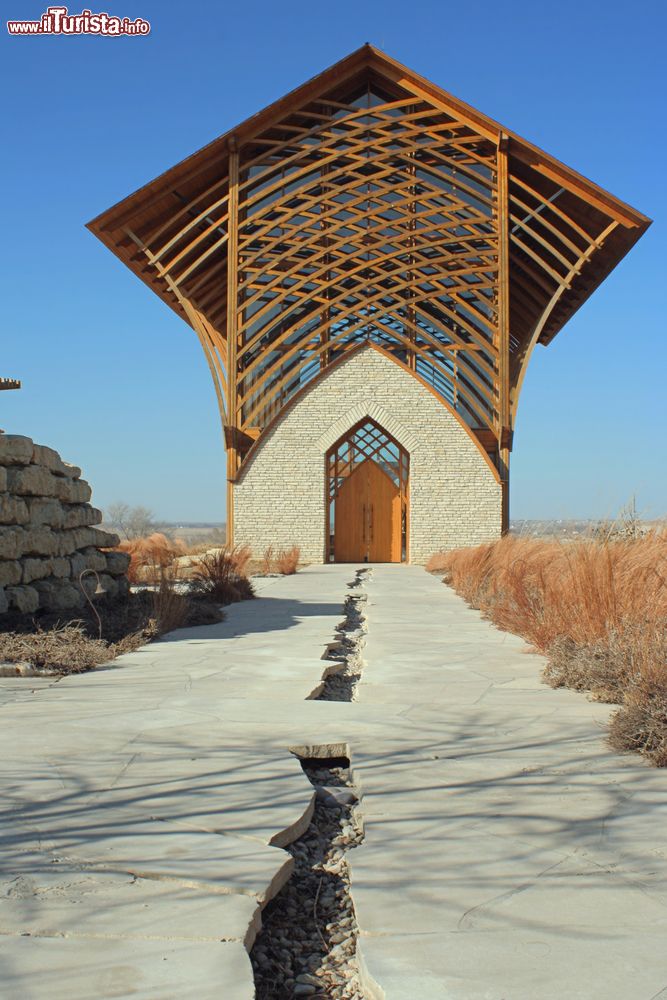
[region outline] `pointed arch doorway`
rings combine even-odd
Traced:
[[[372,418],[365,418],[356,424],[327,451],[328,503],[328,560],[335,562],[402,562],[407,560],[409,515],[409,455],[396,439]]]

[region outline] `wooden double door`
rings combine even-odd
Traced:
[[[373,458],[367,458],[347,477],[339,489],[335,504],[334,557],[336,562],[400,562],[402,553],[402,506],[400,489]]]

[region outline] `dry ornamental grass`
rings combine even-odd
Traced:
[[[273,545],[269,545],[265,550],[261,560],[255,564],[255,569],[259,574],[264,576],[277,574],[284,575],[294,575],[298,570],[301,553],[299,546],[293,545],[287,549],[280,549],[277,553]]]
[[[120,543],[117,548],[129,554],[131,559],[127,574],[129,581],[134,584],[139,582],[158,583],[165,570],[172,565],[175,559],[186,554],[187,550],[184,544],[178,540],[171,540],[161,533],[157,532],[145,537],[134,538]]]
[[[610,536],[567,543],[509,535],[495,543],[433,555],[426,569],[443,572],[447,583],[501,628],[518,634],[550,659],[544,675],[549,684],[591,691],[596,698],[622,705],[612,720],[610,739],[616,749],[639,751],[658,766],[667,766],[667,534],[653,532],[637,538],[619,539]]]
[[[240,547],[225,547],[203,556],[195,566],[192,579],[192,587],[193,591],[221,604],[228,604],[255,597],[253,585],[246,575],[246,569],[251,557],[250,549],[246,546]]]
[[[292,575],[296,573],[298,567],[300,555],[300,548],[295,545],[287,550],[281,550],[276,559],[276,566],[279,573],[285,575]]]

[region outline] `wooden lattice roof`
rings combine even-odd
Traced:
[[[520,386],[533,345],[550,341],[645,231],[651,220],[562,163],[368,44],[176,165],[89,223],[89,229],[196,331],[208,358],[231,447],[241,455],[287,401],[311,378],[365,338],[415,372],[483,438],[497,441],[499,453],[510,437]]]

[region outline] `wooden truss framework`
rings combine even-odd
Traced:
[[[307,383],[363,341],[376,344],[429,385],[490,454],[507,492],[511,440],[520,389],[534,344],[547,344],[647,228],[651,221],[544,153],[372,47],[366,46],[184,161],[89,224],[91,230],[193,327],[202,345],[214,380],[227,446],[229,483],[233,483],[252,444]],[[229,488],[228,520],[233,534],[233,495]]]
[[[400,443],[387,431],[370,417],[361,420],[333,444],[326,456],[328,505],[326,525],[327,549],[327,561],[333,560],[335,509],[336,498],[343,484],[364,461],[371,460],[376,462],[398,489],[401,503],[401,547],[404,554],[409,551],[409,520],[408,516],[409,494],[409,455]]]

